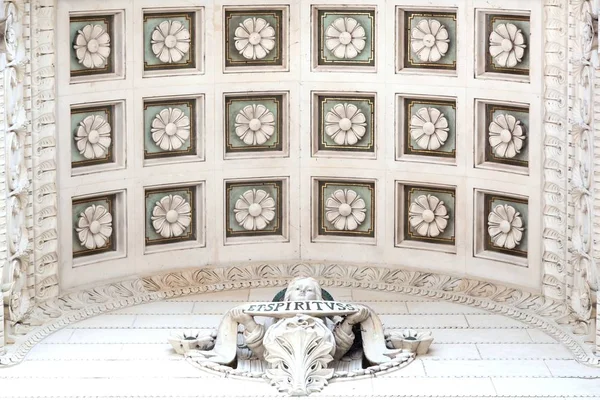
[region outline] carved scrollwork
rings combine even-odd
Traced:
[[[281,320],[268,330],[264,338],[265,354],[265,360],[270,363],[272,368],[267,369],[266,374],[272,385],[277,386],[278,390],[293,396],[305,396],[322,390],[334,373],[333,368],[327,368],[329,363],[333,360],[336,346],[333,334],[320,319],[303,315]]]

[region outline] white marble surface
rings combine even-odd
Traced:
[[[209,375],[193,367],[172,350],[166,339],[170,331],[183,328],[210,329],[216,328],[223,312],[235,305],[248,300],[270,300],[277,291],[260,289],[197,296],[132,307],[77,323],[55,333],[34,348],[23,363],[15,367],[0,370],[0,399],[47,398],[177,398],[219,397],[224,398],[281,397],[267,382],[242,380]],[[310,397],[327,398],[395,397],[404,396],[414,397],[523,398],[533,399],[550,397],[554,399],[600,398],[600,370],[579,365],[564,347],[542,332],[516,321],[467,307],[412,297],[362,291],[348,291],[332,291],[334,297],[368,304],[380,312],[383,320],[395,327],[425,326],[432,329],[435,339],[428,355],[418,358],[407,367],[389,375],[332,383],[321,393]]]

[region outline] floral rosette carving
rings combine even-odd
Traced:
[[[107,156],[111,142],[112,142],[111,135],[112,130],[110,125],[102,115],[92,115],[86,117],[79,124],[75,138],[77,148],[82,156],[88,160],[104,158]]]
[[[342,59],[352,59],[358,56],[366,46],[366,31],[355,18],[346,17],[344,18],[338,18],[329,25],[325,32],[325,45],[329,51],[331,51],[335,57]]]
[[[523,146],[525,138],[523,126],[522,126],[520,121],[510,114],[501,114],[496,116],[489,126],[489,143],[495,156],[503,158],[513,158],[518,154],[519,154]]]
[[[162,21],[153,31],[151,38],[152,51],[159,60],[164,63],[178,63],[187,55],[190,49],[191,37],[189,30],[179,21],[175,20]]]
[[[514,68],[521,62],[525,52],[525,38],[520,29],[516,25],[509,23],[504,24],[498,24],[491,33],[489,38],[490,42],[489,49],[490,54],[494,59],[495,63],[501,67],[510,68]]]
[[[519,212],[512,206],[504,204],[506,205],[498,205],[489,213],[488,220],[488,232],[492,242],[495,246],[507,249],[513,249],[519,245],[522,238],[524,228],[522,218]]]
[[[264,230],[267,226],[275,217],[275,200],[265,191],[261,189],[253,189],[244,192],[236,202],[234,210],[236,220],[240,226],[249,231],[256,230]]]
[[[366,118],[364,114],[358,107],[353,104],[347,103],[335,105],[325,116],[325,133],[332,138],[335,143],[339,145],[353,145],[359,142],[366,133]]]
[[[151,220],[156,233],[165,238],[169,238],[178,237],[182,235],[190,225],[192,220],[191,211],[191,206],[181,195],[167,195],[157,202],[153,210]]]
[[[410,134],[418,147],[424,150],[436,150],[443,146],[448,138],[449,126],[447,119],[442,112],[435,108],[431,107],[428,108],[424,107],[418,110],[411,118],[410,130]]]
[[[421,62],[436,62],[446,55],[449,48],[450,41],[448,32],[444,25],[434,19],[423,19],[418,22],[417,26],[412,29],[411,34],[411,47],[413,51],[418,57]]]
[[[85,209],[85,211],[81,213],[76,230],[77,231],[81,246],[91,250],[102,248],[106,246],[112,234],[112,215],[104,206],[93,204]]]
[[[262,104],[253,104],[244,107],[235,117],[235,133],[246,145],[262,145],[268,141],[275,131],[275,118],[273,113]]]
[[[88,24],[83,29],[79,30],[75,39],[75,43],[74,47],[76,56],[80,64],[89,69],[96,69],[105,67],[108,61],[108,58],[111,52],[110,41],[110,36],[102,25]]]
[[[190,136],[190,120],[181,109],[168,107],[162,110],[152,121],[151,132],[152,138],[156,145],[163,150],[170,151],[179,150]]]
[[[366,217],[366,203],[355,190],[348,189],[338,189],[326,201],[326,218],[336,229],[342,231],[346,230],[351,231],[356,230],[364,221]]]
[[[263,59],[272,51],[275,46],[275,29],[263,18],[252,17],[246,19],[236,28],[234,37],[235,47],[244,58],[251,60]]]
[[[409,208],[409,223],[419,236],[437,238],[447,227],[449,217],[447,208],[439,198],[433,195],[420,195],[412,202]]]

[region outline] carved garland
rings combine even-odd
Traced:
[[[8,365],[20,362],[34,345],[49,334],[74,322],[110,311],[145,302],[168,299],[198,293],[250,288],[284,286],[295,276],[314,276],[324,287],[349,287],[385,291],[432,298],[474,306],[511,317],[537,327],[564,343],[580,362],[597,365],[599,361],[579,339],[560,328],[555,321],[566,315],[566,304],[539,295],[503,286],[466,278],[458,278],[445,275],[372,266],[361,266],[342,264],[285,263],[281,264],[259,264],[196,268],[128,280],[77,292],[68,293],[38,305],[29,316],[26,322],[36,327],[19,341],[11,353],[0,359],[0,364]]]

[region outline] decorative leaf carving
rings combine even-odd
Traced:
[[[326,367],[333,359],[333,355],[335,351],[335,340],[331,332],[320,319],[302,315],[296,317],[283,319],[268,329],[264,339],[265,353],[265,359],[273,368],[267,369],[266,374],[272,385],[276,385],[279,390],[294,396],[305,396],[315,392],[321,391],[333,374],[334,370]]]

